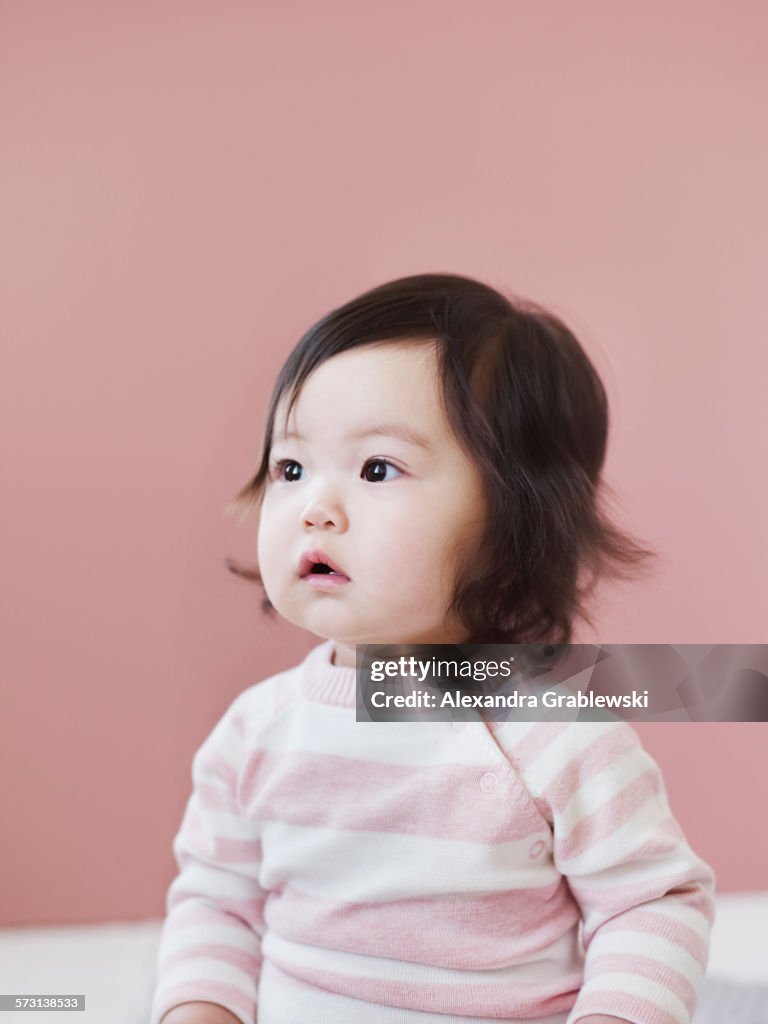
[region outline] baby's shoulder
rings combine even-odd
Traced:
[[[240,724],[243,729],[249,731],[258,726],[272,721],[297,704],[301,698],[301,688],[297,670],[294,668],[281,671],[252,684],[238,694],[225,713],[225,717]]]
[[[601,751],[603,757],[616,756],[621,753],[638,752],[643,750],[640,737],[628,722],[615,718],[593,721],[509,721],[493,723],[493,728],[497,741],[510,758],[522,768],[530,768],[538,764],[574,764]]]
[[[228,757],[238,762],[247,756],[248,752],[260,744],[272,724],[290,714],[290,710],[300,701],[301,690],[296,669],[288,669],[269,676],[247,687],[232,700],[209,733],[197,756],[204,760],[213,751],[215,755],[223,751],[227,751]]]
[[[638,734],[627,722],[619,719],[596,721],[545,722],[531,723],[507,722],[499,724],[496,734],[497,741],[533,797],[542,800],[544,805],[560,805],[567,794],[580,793],[579,799],[591,802],[608,800],[625,785],[649,772],[657,773],[657,765],[643,747]]]

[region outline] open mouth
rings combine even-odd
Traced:
[[[299,567],[299,576],[303,579],[311,578],[316,579],[326,577],[328,581],[333,580],[340,582],[350,580],[339,565],[332,561],[326,553],[320,550],[308,551],[301,557]]]

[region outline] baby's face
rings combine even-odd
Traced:
[[[258,539],[258,559],[265,590],[276,610],[291,622],[336,643],[336,662],[354,666],[354,643],[460,643],[467,635],[459,623],[445,619],[460,558],[475,549],[484,520],[485,504],[480,473],[456,441],[443,409],[433,345],[391,343],[363,346],[337,355],[319,366],[304,383],[286,428],[284,401],[277,410],[271,458],[271,470],[261,510]],[[340,575],[304,575],[301,556],[319,550],[341,571]],[[415,435],[406,440],[398,431]]]

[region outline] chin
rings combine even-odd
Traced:
[[[344,630],[338,623],[337,615],[309,614],[299,612],[294,615],[286,615],[285,618],[293,624],[321,639],[330,640],[343,644],[353,644],[362,641],[347,638]],[[337,622],[332,621],[337,618]]]

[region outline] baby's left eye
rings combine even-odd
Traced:
[[[362,477],[369,482],[386,482],[397,477],[386,477],[387,468],[394,470],[397,475],[401,475],[401,471],[392,463],[383,459],[371,459],[365,465],[361,473]]]

